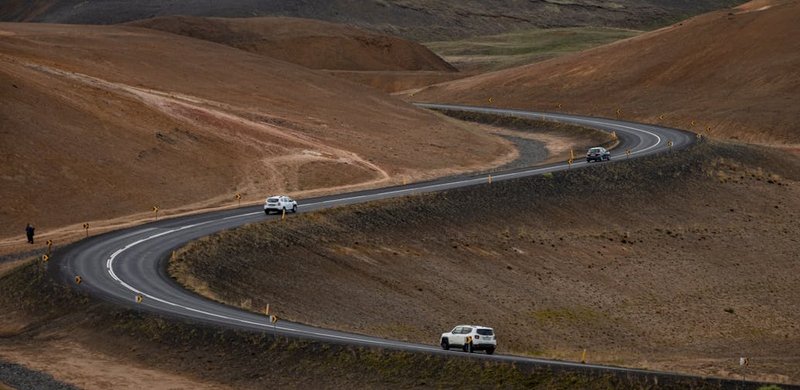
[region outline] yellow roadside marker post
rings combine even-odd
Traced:
[[[48,247],[47,251],[47,255],[50,255],[52,250],[53,241],[51,240],[47,240],[46,243]]]
[[[237,193],[236,195],[235,193],[235,199],[237,200],[238,206],[241,206],[241,198],[242,198],[241,194]]]
[[[630,158],[631,157],[632,153],[631,149],[626,149],[626,158]]]
[[[82,283],[82,279],[81,276],[75,276],[75,280],[74,278],[76,284],[80,285]]]
[[[156,222],[158,220],[158,216],[159,208],[158,206],[154,206],[153,205],[152,210],[155,214],[155,218]]]
[[[276,331],[277,325],[276,325],[278,321],[279,320],[277,315],[270,315],[269,318],[271,324],[273,329],[273,339],[277,338],[276,337]]]
[[[616,119],[618,119],[618,121],[621,117],[622,109],[620,108],[619,107],[616,111]]]
[[[89,227],[90,227],[89,223],[84,223],[83,225],[83,229],[85,229],[86,237],[87,239],[89,236]]]
[[[562,107],[563,107],[561,103],[558,103],[557,106],[558,109],[562,109]]]
[[[138,304],[141,304],[143,301],[143,296],[141,294],[137,294],[135,298],[135,302]]]
[[[673,143],[673,141],[672,140],[668,140],[667,145],[670,150],[671,151],[672,151]]]
[[[492,104],[494,100],[493,97],[490,97],[487,99],[489,104]]]
[[[282,221],[286,219],[286,210],[285,207],[282,211],[281,221],[282,219]]]
[[[492,182],[492,176],[490,175],[488,175],[488,184],[491,184]]]
[[[587,350],[585,349],[584,348],[582,354],[581,358],[581,362],[582,364],[586,364],[586,358]]]
[[[49,259],[49,255],[45,254],[42,257],[42,261],[46,263]]]

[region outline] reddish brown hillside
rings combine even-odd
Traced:
[[[19,236],[27,221],[35,223],[43,234],[62,226],[146,212],[155,204],[164,209],[190,205],[231,204],[235,192],[245,193],[245,201],[258,201],[268,194],[282,192],[342,191],[357,186],[377,185],[412,176],[424,177],[507,162],[512,153],[508,144],[475,128],[467,128],[368,88],[297,66],[213,43],[141,28],[0,23],[0,200],[0,236]]]
[[[800,113],[800,9],[800,1],[760,1],[734,9],[707,14],[661,30],[568,57],[438,85],[416,94],[413,100],[485,104],[490,96],[498,106],[565,111],[613,117],[619,107],[623,117],[658,122],[699,131],[709,128],[712,136],[767,143],[800,143],[800,126],[796,123]]]
[[[453,67],[422,45],[399,38],[370,32],[351,26],[307,19],[272,17],[234,19],[175,16],[151,19],[132,23],[132,25],[154,29],[211,41],[315,69],[342,70],[395,70],[456,71]]]

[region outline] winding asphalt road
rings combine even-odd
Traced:
[[[260,205],[164,220],[85,239],[56,252],[51,264],[57,265],[57,273],[64,282],[75,285],[74,276],[81,276],[83,282],[77,287],[99,298],[118,304],[173,317],[179,317],[226,327],[232,327],[258,331],[273,331],[281,335],[366,346],[374,346],[391,349],[446,354],[459,353],[442,351],[436,346],[403,342],[318,328],[280,320],[274,328],[264,316],[211,301],[186,290],[172,280],[166,272],[166,264],[171,251],[199,238],[247,224],[260,222],[273,217],[266,217]],[[476,107],[418,104],[425,108],[470,111],[564,122],[615,132],[620,140],[612,155],[612,160],[626,158],[625,151],[630,148],[632,158],[668,151],[670,147],[676,150],[685,148],[695,142],[695,135],[688,132],[651,125],[572,115]],[[483,184],[487,182],[487,174],[452,177],[423,183],[301,200],[300,213],[358,203]],[[654,374],[646,371],[545,360],[496,354],[491,356],[480,354],[482,358],[505,361],[536,363],[556,367],[590,368],[630,373]],[[544,166],[491,173],[493,181],[501,181],[569,169],[566,162]],[[573,163],[572,169],[587,166],[584,158]],[[134,302],[138,294],[144,298],[141,303]],[[438,335],[431,334],[431,342],[436,343]]]

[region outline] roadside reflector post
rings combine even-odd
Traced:
[[[236,193],[238,194],[235,194],[235,198],[237,201],[239,207],[241,204],[241,199],[242,197],[240,193]]]
[[[489,104],[493,103],[494,100],[493,97],[489,97],[487,100]]]
[[[749,365],[750,361],[748,357],[740,357],[739,362],[742,372],[742,381],[746,380],[745,370]]]
[[[277,338],[276,337],[276,331],[277,325],[276,325],[278,321],[279,320],[277,315],[270,315],[268,316],[271,326],[272,324],[273,335],[273,339]]]
[[[631,149],[626,149],[625,154],[626,152],[626,158],[630,158],[630,157],[632,153]]]
[[[490,175],[488,175],[488,183],[491,184],[492,182],[492,176]]]
[[[586,357],[587,351],[584,347],[581,358],[581,362],[582,364],[586,364]]]
[[[558,109],[562,109],[562,107],[563,107],[561,103],[558,103],[557,106]]]
[[[286,218],[286,210],[285,207],[282,211],[282,213],[281,220],[285,220]]]
[[[267,304],[265,308],[265,315],[270,316],[270,304]]]
[[[617,135],[616,131],[612,131],[611,135],[613,140],[617,140],[618,139],[618,135]]]
[[[75,278],[74,279],[76,284],[80,285],[82,283],[82,279],[81,276],[75,276]]]
[[[622,109],[620,108],[619,107],[616,111],[616,119],[620,119],[621,117]]]
[[[673,147],[673,142],[672,140],[668,140],[667,145],[670,150],[671,152]]]
[[[158,216],[159,208],[158,206],[154,206],[153,205],[152,210],[155,214],[155,218],[156,222],[158,220]]]
[[[135,302],[138,304],[141,304],[143,301],[143,296],[141,294],[137,294],[135,298]]]
[[[660,118],[658,119],[663,121],[665,119],[665,115],[663,114],[662,114],[658,117]]]
[[[46,243],[48,247],[47,251],[47,255],[50,255],[52,250],[53,241],[51,240],[47,240]]]
[[[571,169],[572,166],[574,161],[572,160],[574,159],[570,159],[567,161],[569,169]]]
[[[49,259],[49,255],[45,254],[42,257],[42,261],[46,263]]]
[[[83,229],[84,229],[86,234],[86,238],[90,237],[89,236],[89,227],[90,227],[89,223],[84,223],[83,225]]]

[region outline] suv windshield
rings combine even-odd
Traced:
[[[477,332],[478,334],[483,335],[493,335],[493,330],[491,329],[478,329]]]
[[[279,198],[268,198],[267,201],[273,203],[278,202],[279,200]]]

